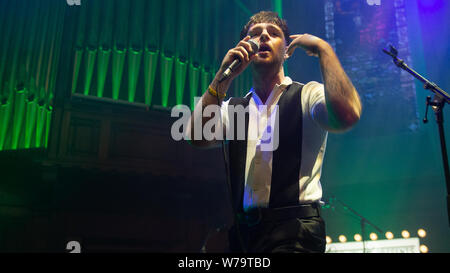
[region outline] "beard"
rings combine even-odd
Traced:
[[[283,59],[284,54],[278,53],[280,54],[273,54],[273,52],[270,52],[271,56],[269,57],[264,58],[258,57],[252,61],[251,66],[252,70],[254,73],[263,74],[263,75],[268,73],[270,74],[274,73],[278,73],[284,62],[284,57]]]

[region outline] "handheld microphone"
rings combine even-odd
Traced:
[[[219,79],[219,83],[230,77],[233,71],[239,67],[241,63],[241,60],[239,59],[235,59],[222,74],[221,78]],[[258,52],[259,48],[259,44],[257,41],[253,40],[248,40],[247,42],[251,44],[252,49],[254,53]]]

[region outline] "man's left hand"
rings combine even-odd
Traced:
[[[294,35],[289,35],[292,40],[287,49],[286,54],[290,57],[293,53],[296,48],[299,47],[303,48],[309,56],[314,56],[318,57],[319,55],[319,51],[327,45],[328,45],[328,43],[322,39],[313,35],[307,34],[298,34]]]

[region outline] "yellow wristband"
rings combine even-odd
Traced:
[[[208,92],[215,97],[219,97],[220,99],[224,99],[226,96],[226,94],[218,94],[216,90],[214,90],[210,85],[208,88]]]

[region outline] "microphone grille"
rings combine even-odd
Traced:
[[[250,43],[252,48],[253,52],[258,52],[259,50],[259,43],[256,41],[251,39],[247,41],[249,42],[247,43]]]

